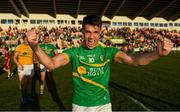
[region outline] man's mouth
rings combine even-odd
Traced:
[[[93,46],[95,42],[96,41],[92,39],[88,39],[88,46]]]

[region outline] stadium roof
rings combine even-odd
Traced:
[[[115,16],[126,16],[132,19],[133,19],[138,16],[143,17],[150,20],[154,17],[161,17],[167,20],[173,20],[173,21],[179,18],[180,18],[180,0],[0,0],[0,13],[12,13],[20,17],[22,14],[29,18],[29,14],[38,13],[44,14],[48,14],[56,18],[57,13],[58,14],[68,14],[76,18],[79,15],[94,15],[105,16],[111,19]]]

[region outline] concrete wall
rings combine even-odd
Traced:
[[[59,15],[57,14],[56,18],[53,17],[47,14],[30,14],[28,18],[22,15],[21,17],[17,17],[16,15],[7,13],[5,14],[1,13],[0,15],[0,19],[13,19],[14,21],[16,20],[20,20],[20,24],[1,24],[0,22],[0,26],[5,29],[9,27],[10,26],[17,26],[19,28],[28,28],[28,29],[32,27],[38,27],[40,25],[47,26],[49,28],[63,26],[61,27],[68,26],[81,27],[81,24],[78,24],[78,21],[82,21],[82,20],[85,15],[78,15],[77,19],[69,15]],[[146,23],[164,23],[170,24],[168,23],[176,23],[180,24],[180,19],[178,19],[175,21],[168,21],[162,18],[154,18],[150,20],[148,20],[142,17],[137,17],[133,20],[129,19],[128,17],[122,16],[116,16],[112,19],[106,18],[108,17],[103,16],[102,19],[104,21],[110,21],[112,25],[113,22],[136,22],[141,23],[139,22]],[[30,19],[39,20],[54,20],[55,22],[56,23],[43,24],[45,23],[37,24],[30,24]],[[180,30],[180,26],[176,27],[174,26],[172,27],[153,27],[159,29],[161,29],[160,28],[172,30]],[[57,20],[66,20],[67,23],[65,24],[58,24]],[[23,20],[27,20],[29,22],[25,22],[24,24]],[[75,24],[71,24],[72,21],[75,21]],[[111,27],[120,27],[118,26],[112,26],[111,24]],[[131,26],[132,28],[136,28],[135,26]]]

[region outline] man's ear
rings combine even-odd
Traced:
[[[83,29],[82,29],[82,30],[83,35],[85,30]]]

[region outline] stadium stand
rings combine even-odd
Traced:
[[[109,0],[102,0],[104,1],[99,0],[95,2],[87,0],[75,0],[71,1],[63,0],[45,0],[41,1],[37,0],[1,0],[0,3],[2,7],[0,7],[0,23],[1,27],[6,28],[11,25],[11,26],[15,26],[23,28],[29,28],[40,25],[47,26],[51,28],[55,26],[59,26],[68,27],[66,26],[80,27],[82,22],[82,18],[86,15],[98,15],[102,17],[104,27],[120,27],[143,28],[147,28],[166,29],[175,30],[173,29],[180,30],[180,19],[179,21],[180,13],[180,1],[176,0],[165,0],[167,1],[159,0],[158,1],[152,0],[147,1],[139,0],[134,1],[132,0],[125,0],[121,1]]]
[[[104,29],[102,32],[100,42],[103,46],[115,46],[124,51],[129,52],[150,52],[156,50],[157,42],[159,41],[159,37],[165,37],[170,39],[175,43],[174,47],[176,47],[172,50],[179,50],[180,42],[180,33],[175,30],[170,31],[168,30],[160,30],[151,28],[146,28],[132,29],[128,27],[123,27],[121,28],[114,28]],[[46,29],[48,28],[41,26],[36,28],[39,32],[40,44],[44,41],[43,35],[47,33],[49,34],[53,44],[57,46],[59,48],[59,52],[62,52],[62,50],[73,46],[79,46],[81,43],[82,39],[81,28],[69,27],[58,27],[50,29]],[[15,47],[21,43],[22,43],[22,38],[25,33],[28,29],[20,29],[16,27],[10,27],[6,30],[1,29],[0,33],[1,41],[1,45],[6,44],[10,49],[10,51],[14,51]]]
[[[171,33],[177,32],[178,33],[180,29],[179,1],[175,0],[159,1],[150,0],[152,1],[140,1],[142,0],[134,1],[127,0],[119,1],[108,0],[102,1],[98,1],[97,0],[95,4],[94,1],[82,0],[69,1],[63,0],[54,0],[50,1],[48,0],[38,1],[33,0],[29,1],[17,0],[1,0],[0,3],[3,7],[0,7],[0,26],[2,27],[0,35],[1,39],[1,44],[5,42],[7,45],[11,46],[10,50],[13,51],[16,45],[22,42],[21,36],[25,33],[27,29],[36,28],[43,32],[39,35],[42,36],[46,32],[50,33],[55,44],[60,48],[65,48],[73,46],[78,46],[81,41],[80,39],[81,35],[81,30],[82,18],[86,15],[98,15],[102,17],[103,23],[103,31],[102,35],[101,44],[119,46],[129,51],[151,51],[155,49],[156,45],[155,34],[166,36],[170,37],[176,44],[177,47],[180,43],[176,42],[180,39],[176,36],[172,36]],[[136,44],[139,38],[144,39],[140,44]],[[150,37],[152,40],[149,39],[149,33],[153,33]],[[150,47],[147,43],[152,44]],[[43,39],[40,40],[43,41]]]
[[[159,40],[158,38],[161,36],[171,39],[174,43],[173,51],[180,51],[180,1],[178,0],[96,0],[96,2],[92,0],[25,0],[0,0],[0,55],[1,53],[1,46],[4,44],[8,46],[10,51],[13,53],[16,47],[23,42],[22,38],[28,29],[37,28],[40,39],[41,44],[44,40],[43,35],[47,33],[50,35],[52,44],[54,44],[58,47],[58,51],[60,54],[63,50],[73,46],[78,46],[82,43],[82,38],[81,30],[82,20],[85,15],[97,15],[102,17],[103,23],[103,31],[101,35],[100,44],[104,46],[114,46],[118,47],[122,51],[131,53],[142,52],[150,52],[156,50],[157,43]],[[115,84],[111,82],[111,86],[115,88],[120,88]],[[134,102],[138,103],[137,99],[133,99]],[[126,92],[128,90],[122,90]],[[130,97],[131,100],[134,97]],[[159,103],[153,103],[157,105]]]

